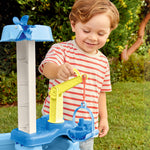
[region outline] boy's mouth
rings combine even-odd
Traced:
[[[86,44],[90,46],[94,46],[98,44],[97,43],[93,43],[85,42]]]

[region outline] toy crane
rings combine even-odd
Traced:
[[[83,82],[83,100],[81,104],[82,105],[77,108],[76,108],[73,114],[73,118],[71,122],[72,122],[72,127],[67,129],[66,135],[74,142],[79,141],[83,141],[88,139],[98,134],[98,130],[95,130],[94,125],[94,117],[91,111],[87,106],[86,102],[85,101],[85,82],[87,78],[87,74],[80,74],[77,69],[74,68],[74,72],[75,72],[77,76],[69,80],[52,87],[49,93],[50,97],[50,103],[49,118],[48,122],[49,122],[52,124],[56,123],[61,126],[61,124],[65,123],[66,125],[67,121],[64,122],[63,117],[63,93],[68,90],[80,83]],[[84,118],[79,118],[79,121],[78,126],[75,122],[75,116],[77,112],[80,108],[85,109],[89,113],[91,117],[91,121],[85,121]]]
[[[80,75],[80,74],[77,69],[74,68],[74,72],[76,73],[77,77],[71,79],[55,86],[51,88],[50,93],[49,91],[50,99],[50,108],[49,113],[50,111],[49,118],[49,122],[54,123],[60,123],[64,122],[63,117],[63,93],[71,88],[75,86],[83,81],[83,78],[87,79],[87,75],[85,74]]]

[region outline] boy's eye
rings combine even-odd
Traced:
[[[87,33],[91,32],[88,30],[83,30],[83,32]]]
[[[104,34],[105,33],[100,33],[102,32],[98,33],[98,35],[103,36]]]

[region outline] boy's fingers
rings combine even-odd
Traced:
[[[60,79],[64,81],[66,81],[68,78],[67,74],[62,70],[60,70],[57,75],[58,79]]]
[[[109,131],[105,130],[101,130],[103,131],[99,133],[99,137],[103,137],[108,134],[106,133]]]
[[[103,136],[107,135],[109,128],[101,127],[99,127],[99,137],[105,137]]]
[[[69,77],[74,75],[74,71],[72,66],[68,63],[66,63],[61,66],[59,71],[58,72],[58,78],[64,81],[68,80]]]
[[[74,71],[72,66],[70,64],[66,63],[66,67],[68,71],[69,75],[70,76],[74,75]]]

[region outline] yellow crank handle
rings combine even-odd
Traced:
[[[74,71],[77,76],[81,76],[80,75],[79,71],[75,68],[73,68]]]
[[[75,68],[73,68],[74,71],[77,76],[84,76],[82,77],[87,79],[88,78],[87,74],[83,74],[81,75],[79,71]]]

